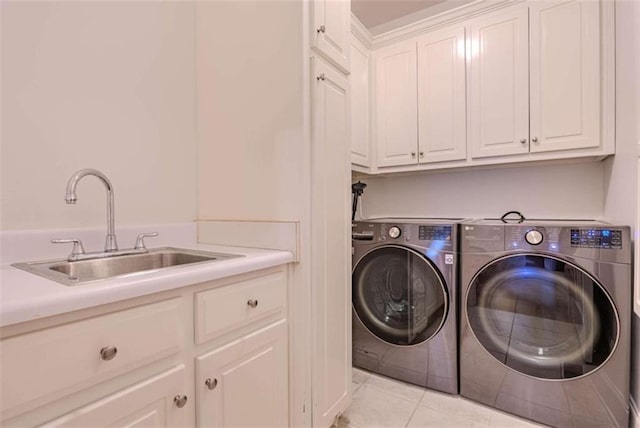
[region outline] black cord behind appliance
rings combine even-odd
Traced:
[[[353,197],[352,208],[352,221],[356,220],[355,219],[355,215],[357,208],[358,200],[362,194],[363,194],[364,190],[367,186],[366,184],[359,181],[357,183],[353,183],[352,186],[352,193]]]

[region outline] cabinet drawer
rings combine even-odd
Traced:
[[[100,382],[117,375],[178,352],[182,341],[182,328],[184,324],[180,313],[179,298],[165,301],[101,316],[6,339],[0,342],[0,358],[2,370],[2,388],[0,392],[0,409],[4,417],[11,417],[21,412]]]
[[[241,327],[265,317],[283,312],[286,304],[286,278],[284,270],[238,283],[228,285],[220,288],[203,291],[195,295],[195,340],[197,345],[210,340],[221,334]]]
[[[187,398],[187,405],[180,408],[174,403],[174,396],[185,395],[185,369],[183,364],[168,371],[85,406],[74,410],[41,426],[45,428],[64,427],[173,427],[186,426],[187,415],[192,407]]]

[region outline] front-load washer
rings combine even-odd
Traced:
[[[524,221],[514,224],[486,220],[461,224],[461,280],[460,393],[465,397],[514,414],[556,427],[627,426],[629,413],[630,317],[631,307],[631,248],[629,227],[578,221]]]
[[[458,222],[454,219],[397,219],[388,218],[354,222],[352,230],[353,262],[352,284],[353,332],[353,364],[358,367],[393,378],[453,394],[458,394],[457,355],[457,298],[456,287]]]

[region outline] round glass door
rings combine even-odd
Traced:
[[[396,246],[383,246],[368,252],[355,266],[352,279],[352,296],[354,310],[361,321],[371,332],[384,341],[396,345],[414,345],[426,341],[438,332],[445,320],[448,306],[448,297],[446,289],[438,272],[424,256],[417,252],[407,248]]]
[[[505,365],[521,373],[543,379],[570,379],[584,375],[600,367],[612,354],[618,340],[619,324],[615,308],[608,294],[594,278],[576,266],[555,257],[537,254],[519,254],[495,260],[481,269],[472,281],[466,297],[467,318],[472,331],[484,348]]]

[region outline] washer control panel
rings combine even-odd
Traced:
[[[418,228],[418,239],[421,240],[444,241],[451,241],[452,237],[452,227],[444,225],[443,226],[421,225]]]
[[[390,238],[396,239],[400,237],[402,233],[401,229],[397,226],[393,226],[388,229],[388,234]]]
[[[622,230],[618,229],[608,229],[581,228],[579,229],[571,229],[571,247],[578,248],[618,249],[622,249]]]
[[[526,242],[531,245],[537,245],[541,244],[544,239],[543,234],[539,231],[535,229],[533,229],[526,232],[525,237]]]

